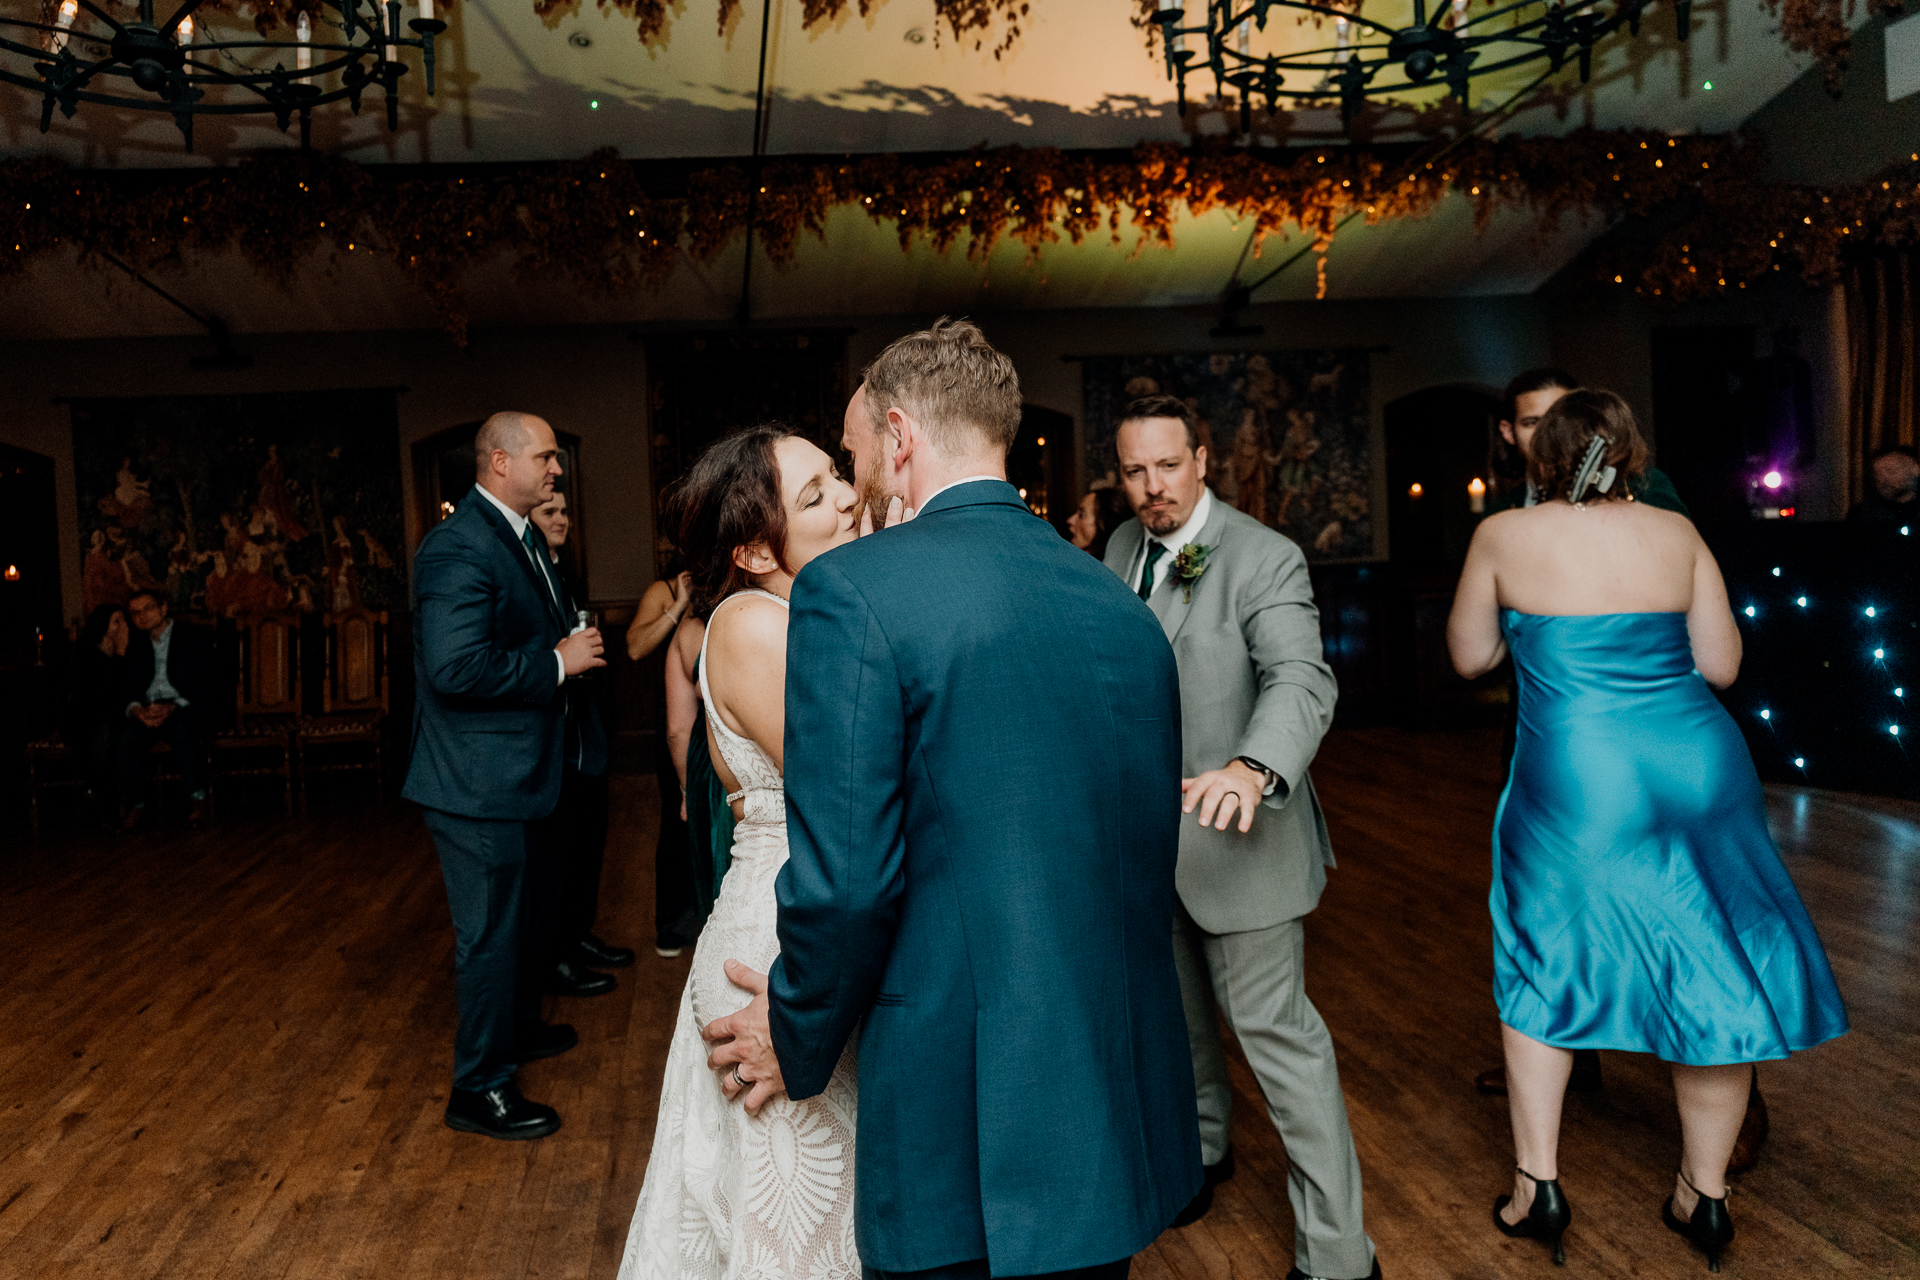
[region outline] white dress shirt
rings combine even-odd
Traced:
[[[513,511],[482,485],[475,484],[475,490],[495,507],[507,520],[515,538],[525,554],[525,532],[530,523],[528,518]],[[536,577],[547,585],[548,593],[561,615],[565,617],[565,609],[555,593],[554,579],[547,570],[530,557],[528,563],[534,566]],[[566,678],[565,659],[556,648],[555,654],[558,665],[560,683],[564,683]],[[544,535],[538,539],[544,544]]]
[[[1153,582],[1146,593],[1150,596],[1166,578],[1171,571],[1178,552],[1182,547],[1198,540],[1210,516],[1213,499],[1210,489],[1203,488],[1202,495],[1187,521],[1173,532],[1164,536],[1147,531],[1143,541],[1139,561],[1131,570],[1128,580],[1130,586],[1139,594],[1141,570],[1151,545],[1157,542],[1167,548],[1167,554],[1162,555],[1155,565]]]
[[[167,702],[183,707],[188,705],[188,700],[171,685],[167,675],[167,662],[174,622],[169,618],[158,634],[150,636],[154,659],[154,672],[146,693],[148,704]],[[130,715],[142,705],[138,702],[129,702],[126,713]]]

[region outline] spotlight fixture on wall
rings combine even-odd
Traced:
[[[312,109],[345,99],[357,115],[365,90],[376,85],[384,91],[389,129],[398,131],[398,78],[410,69],[400,59],[402,49],[420,49],[427,94],[435,93],[434,38],[448,27],[433,15],[433,0],[417,0],[419,16],[402,25],[399,0],[319,0],[290,20],[291,39],[266,39],[251,29],[228,37],[194,21],[203,0],[184,0],[166,20],[156,19],[154,0],[137,0],[137,17],[125,22],[92,0],[64,0],[50,23],[0,15],[0,80],[42,92],[41,133],[50,130],[55,108],[71,119],[83,102],[172,115],[191,153],[195,116],[270,114],[284,131],[298,114],[303,146],[309,145]]]
[[[1252,132],[1252,98],[1262,97],[1268,111],[1336,99],[1346,127],[1368,102],[1410,96],[1432,81],[1469,106],[1471,79],[1542,61],[1556,72],[1570,54],[1577,60],[1582,84],[1590,79],[1593,45],[1623,26],[1636,36],[1651,0],[1619,0],[1603,15],[1599,3],[1569,4],[1556,0],[1528,0],[1498,5],[1470,18],[1466,4],[1437,4],[1430,19],[1426,0],[1411,0],[1411,24],[1399,28],[1362,13],[1358,0],[1191,0],[1185,9],[1177,0],[1161,0],[1156,14],[1168,76],[1176,82],[1180,111],[1186,112],[1186,75],[1205,69],[1213,75],[1216,94],[1224,100],[1230,89],[1238,91],[1242,134]],[[1264,33],[1273,10],[1296,11],[1317,26],[1324,21],[1334,29],[1334,45],[1302,50],[1255,52],[1255,30]],[[1691,0],[1672,0],[1677,32],[1682,41],[1689,39]]]

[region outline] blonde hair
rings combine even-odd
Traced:
[[[942,317],[927,329],[903,336],[889,345],[863,371],[866,410],[875,433],[883,431],[889,410],[897,407],[915,417],[939,451],[957,457],[971,456],[985,443],[1003,453],[1012,446],[1020,424],[1022,403],[1018,376],[1010,359],[992,347],[978,327],[968,321]]]

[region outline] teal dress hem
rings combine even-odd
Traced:
[[[1836,1037],[1848,1029],[1844,1008],[1821,942],[1766,828],[1763,791],[1740,731],[1693,666],[1684,613],[1531,616],[1508,608],[1501,619],[1520,683],[1519,728],[1513,765],[1495,820],[1491,895],[1496,999],[1502,1023],[1555,1048],[1646,1051],[1672,1063],[1718,1065],[1776,1059]]]

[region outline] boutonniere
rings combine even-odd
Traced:
[[[1194,543],[1187,543],[1180,548],[1175,556],[1171,571],[1174,581],[1184,589],[1184,603],[1190,603],[1192,587],[1205,573],[1211,547]]]

